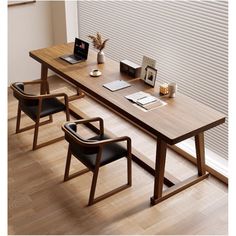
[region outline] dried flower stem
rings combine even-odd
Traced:
[[[99,50],[100,51],[104,49],[106,44],[106,42],[110,39],[105,39],[103,42],[101,34],[98,32],[97,32],[96,36],[89,35],[88,37],[91,39],[92,39],[92,41],[94,48]]]

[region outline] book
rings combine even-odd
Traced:
[[[152,110],[152,109],[166,105],[167,104],[158,98],[148,93],[140,91],[141,92],[138,92],[125,96],[125,98],[131,101],[139,106],[140,106],[146,110]]]
[[[160,100],[155,97],[151,96],[148,96],[137,100],[137,104],[143,106],[154,102],[158,100]]]
[[[141,107],[148,111],[161,107],[167,104],[167,103],[159,99],[157,101],[150,103],[146,104],[142,106]]]
[[[125,96],[125,99],[126,97],[129,101],[130,100],[135,103],[139,100],[148,96],[149,96],[149,94],[141,91],[139,92],[138,92]]]

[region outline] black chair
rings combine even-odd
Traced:
[[[13,90],[13,95],[18,101],[18,110],[17,114],[16,133],[22,132],[34,128],[33,150],[37,149],[42,147],[53,143],[63,139],[65,137],[60,137],[41,144],[37,145],[38,134],[39,126],[49,123],[53,121],[52,115],[58,112],[65,111],[66,113],[66,120],[69,121],[70,119],[69,113],[68,98],[67,94],[63,93],[49,94],[34,95],[30,94],[24,92],[25,88],[25,85],[32,84],[42,84],[42,81],[34,81],[30,82],[16,82],[10,85]],[[34,121],[36,125],[33,125],[20,129],[21,110]],[[56,97],[64,97],[65,104],[59,101]],[[47,117],[45,116],[49,116],[49,119],[40,123],[40,118]]]
[[[88,205],[91,205],[112,195],[131,186],[131,156],[131,139],[126,136],[114,138],[111,138],[104,133],[104,126],[102,118],[96,117],[98,118],[83,119],[71,122],[67,122],[61,127],[65,133],[65,138],[69,144],[66,165],[65,170],[64,181],[65,181],[83,174],[89,171],[93,171],[93,176]],[[123,157],[127,157],[127,184],[121,186],[115,189],[96,198],[94,198],[98,174],[100,167],[108,164]],[[99,134],[91,138],[87,139],[82,138],[77,131],[77,124],[87,124],[95,121],[99,121]],[[71,155],[73,155],[87,167],[86,169],[80,171],[69,176],[69,172],[71,159]],[[116,143],[126,141],[127,143],[127,149]]]

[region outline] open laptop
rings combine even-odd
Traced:
[[[75,64],[80,62],[83,61],[87,60],[88,54],[89,44],[81,39],[75,38],[74,49],[74,50],[73,54],[69,55],[66,55],[60,56],[60,58],[70,63],[71,64]]]

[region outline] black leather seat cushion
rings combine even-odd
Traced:
[[[43,99],[42,104],[42,109],[40,115],[40,117],[44,117],[50,115],[50,114],[54,114],[61,111],[65,110],[65,105],[57,99],[55,98],[46,98],[48,99]],[[38,111],[38,104],[36,103],[37,104],[31,103],[33,104],[27,104],[23,102],[22,101],[20,105],[22,110],[30,117],[34,120],[36,120],[37,115]]]
[[[104,146],[100,163],[100,166],[102,166],[117,160],[127,155],[127,149],[116,143],[111,143],[113,144],[108,144]],[[70,145],[71,150],[73,155],[88,167],[93,168],[95,167],[96,161],[97,153],[87,153],[83,151],[84,147],[82,148],[74,143]],[[96,140],[103,140],[110,139],[110,137],[104,134],[105,135],[101,135],[95,136],[89,139],[89,141]]]
[[[40,118],[43,117],[62,111],[66,109],[66,106],[57,99],[55,98],[48,98],[42,100],[42,107],[40,115]],[[19,100],[21,109],[31,118],[34,120],[36,120],[38,111],[38,106],[39,100],[37,99],[24,99],[20,97],[17,93],[14,93],[15,97]],[[18,82],[14,84],[15,88],[20,92],[24,94],[33,96],[35,95],[29,94],[24,92],[24,84],[20,82]]]

